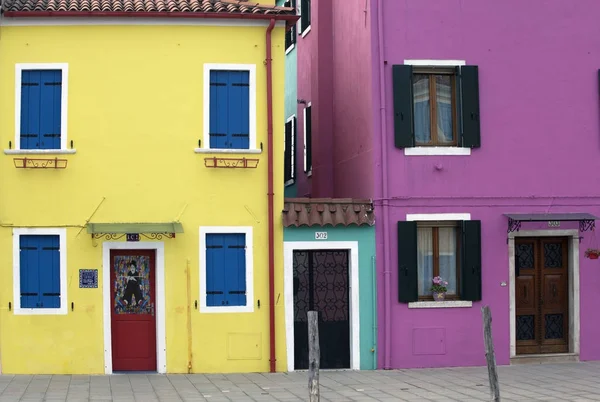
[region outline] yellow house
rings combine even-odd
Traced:
[[[4,152],[0,167],[0,357],[1,373],[109,373],[132,370],[163,373],[284,371],[286,367],[282,261],[283,154],[284,30],[298,19],[293,9],[274,6],[274,1],[250,2],[206,0],[141,1],[121,0],[5,0],[0,25],[0,139]]]

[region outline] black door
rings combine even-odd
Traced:
[[[295,369],[299,370],[308,369],[308,334],[307,311],[319,311],[320,367],[324,369],[345,368],[350,368],[350,337],[349,314],[349,266],[347,250],[294,250],[294,355]]]

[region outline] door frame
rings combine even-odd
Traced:
[[[166,373],[166,341],[165,320],[166,316],[165,311],[165,284],[164,277],[165,273],[164,260],[164,242],[103,242],[103,262],[102,266],[103,288],[104,352],[105,374],[113,374],[112,368],[111,303],[110,291],[111,287],[110,281],[112,265],[110,255],[112,250],[155,250],[155,268],[154,272],[155,278],[156,327],[156,333],[157,373],[162,374]]]
[[[327,242],[315,241],[284,241],[284,293],[287,361],[287,368],[289,372],[295,371],[294,366],[294,305],[293,282],[293,252],[296,250],[330,250],[334,249],[345,250],[349,252],[349,262],[348,266],[349,272],[349,301],[350,307],[349,311],[350,317],[350,369],[355,370],[360,370],[360,331],[359,308],[359,278],[358,241],[331,241]]]
[[[568,354],[580,355],[580,293],[579,272],[580,268],[579,257],[579,231],[575,229],[570,230],[525,230],[509,233],[508,242],[509,274],[509,290],[510,306],[509,310],[510,334],[510,358],[517,358],[523,355],[516,355],[516,307],[515,284],[515,237],[568,237],[568,290],[569,332],[568,336],[569,350]],[[538,356],[542,357],[545,355],[541,354]]]

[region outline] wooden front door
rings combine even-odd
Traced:
[[[568,238],[545,238],[515,238],[515,264],[516,330],[516,354],[567,353],[569,348],[568,335],[569,321],[568,260]]]
[[[111,255],[111,311],[112,359],[113,371],[157,371],[156,353],[155,288],[155,250],[112,250]]]

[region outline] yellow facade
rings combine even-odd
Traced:
[[[164,240],[166,364],[167,373],[204,372],[252,372],[269,370],[268,220],[267,209],[267,121],[265,37],[268,21],[236,26],[216,26],[208,24],[171,25],[5,26],[0,29],[0,142],[5,149],[15,142],[15,65],[19,63],[68,63],[68,111],[67,142],[73,141],[74,154],[25,155],[3,154],[0,164],[0,296],[0,358],[2,373],[105,373],[105,309],[103,303],[103,239],[93,240],[85,228],[86,222],[181,222],[185,232]],[[262,153],[229,155],[193,152],[203,138],[203,63],[255,64],[256,68],[256,142]],[[67,313],[62,315],[16,315],[8,303],[13,304],[13,228],[67,228]],[[200,226],[252,226],[253,232],[253,313],[200,313],[194,303],[200,300],[200,267],[199,232]],[[275,256],[276,345],[277,371],[286,370],[282,259],[283,143],[284,26],[280,22],[272,32],[273,69]],[[252,157],[260,160],[257,169],[213,169],[205,167],[205,157]],[[66,169],[16,169],[14,159],[23,157],[38,158],[61,158],[69,161]],[[79,269],[99,269],[99,288],[79,288]],[[187,292],[189,267],[190,297]]]

